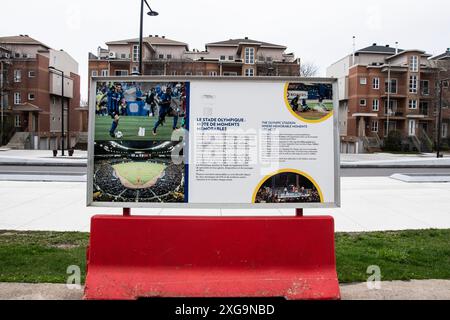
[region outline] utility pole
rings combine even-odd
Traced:
[[[442,110],[443,90],[443,80],[440,80],[439,83],[439,91],[440,89],[439,98],[439,110],[438,115],[437,144],[437,157],[438,159],[441,158],[441,150],[442,122]]]

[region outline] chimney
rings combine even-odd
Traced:
[[[164,39],[167,37],[163,36],[161,37]]]
[[[396,47],[395,54],[398,54],[399,52],[398,46],[398,42],[395,42]]]
[[[450,48],[447,48],[447,52],[450,52]]]
[[[377,46],[377,43],[373,43],[373,46]]]
[[[356,36],[353,36],[353,48],[352,61],[352,65],[355,65],[356,48]]]
[[[245,39],[246,40],[250,39],[246,36]]]
[[[388,44],[387,43],[386,48],[390,48],[390,45]]]
[[[101,47],[99,46],[97,50],[97,55],[99,59],[101,55]]]
[[[153,35],[149,35],[150,38],[154,36]]]
[[[155,35],[156,38],[160,37],[158,36],[160,35]]]

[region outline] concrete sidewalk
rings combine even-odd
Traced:
[[[0,165],[20,165],[27,166],[25,165],[42,166],[87,166],[87,152],[76,150],[73,156],[69,158],[67,150],[65,158],[61,156],[61,151],[58,151],[58,156],[54,158],[51,150],[16,150],[0,149]]]
[[[340,232],[361,232],[436,228],[441,229],[450,229],[450,183],[407,183],[383,177],[342,178],[342,208],[334,209],[305,209],[305,215],[330,215],[335,218],[336,230]],[[0,181],[0,230],[76,231],[88,232],[90,228],[90,219],[95,214],[122,214],[122,210],[113,208],[86,208],[86,183],[40,182],[14,182]],[[224,210],[214,209],[206,210],[132,209],[132,215],[170,216],[295,216],[294,210]]]
[[[404,282],[400,281],[388,282],[381,282],[381,290],[369,290],[366,283],[341,285],[341,294],[343,300],[450,300],[450,281],[442,280],[426,280],[424,281],[418,281]],[[81,300],[83,296],[83,289],[79,290],[70,290],[66,285],[60,284],[30,284],[0,283],[0,300]]]

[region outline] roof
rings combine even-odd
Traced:
[[[22,104],[18,105],[14,105],[13,107],[13,111],[22,111],[37,112],[41,112],[42,110],[41,108],[37,106],[27,102],[27,103]]]
[[[443,60],[450,59],[450,48],[444,53],[431,58],[433,60]]]
[[[50,49],[50,47],[35,39],[30,37],[27,35],[20,35],[18,36],[14,36],[0,37],[0,43],[2,44],[17,45],[39,45],[45,47],[46,49]]]
[[[261,41],[254,40],[247,38],[243,38],[245,39],[233,39],[222,41],[210,43],[206,44],[206,47],[211,46],[232,46],[236,47],[243,43],[248,44],[252,44],[259,45],[262,47],[278,48],[282,49],[286,49],[288,47],[281,45],[279,45]]]
[[[407,50],[403,50],[397,54],[395,54],[391,56],[386,58],[386,60],[390,60],[406,53],[416,52],[420,53],[421,56],[424,57],[428,58],[432,56],[428,54],[425,51],[417,49],[409,49]]]
[[[397,49],[389,46],[381,46],[376,44],[372,44],[374,45],[356,51],[356,53],[369,53],[388,54],[396,54],[396,51]],[[403,49],[399,49],[398,48],[398,52],[402,52],[404,51]]]
[[[169,39],[165,37],[154,36],[150,36],[148,37],[144,37],[142,41],[146,42],[151,45],[164,45],[183,46],[187,48],[188,48],[188,44],[186,43],[173,40]],[[139,42],[139,38],[134,38],[132,39],[128,39],[116,41],[107,42],[106,44],[109,45],[120,45],[132,43],[137,43]]]

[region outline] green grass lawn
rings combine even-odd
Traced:
[[[160,126],[157,131],[157,136],[153,136],[152,131],[157,119],[156,117],[121,117],[117,131],[121,131],[124,136],[119,140],[135,141],[157,141],[161,140],[164,141],[171,140],[173,130],[173,117],[167,117],[164,126]],[[95,141],[101,141],[118,140],[110,137],[109,132],[113,121],[111,117],[101,116],[96,116],[95,135]],[[139,137],[138,135],[140,127],[146,128],[145,137]],[[181,118],[178,123],[178,127],[180,126]]]
[[[119,175],[127,180],[127,181],[136,186],[140,185],[144,185],[159,176],[164,171],[166,167],[164,164],[143,162],[128,162],[130,163],[118,164],[113,166],[113,167]]]
[[[368,276],[366,272],[368,266],[376,265],[381,268],[383,280],[444,279],[450,279],[450,230],[427,230],[423,231],[410,231],[379,233],[336,234],[336,247],[339,278],[342,283],[367,281]],[[85,254],[88,243],[89,233],[28,232],[0,231],[0,282],[51,283],[65,283],[67,278],[66,271],[69,265],[78,265],[82,269],[84,281],[85,259]]]

